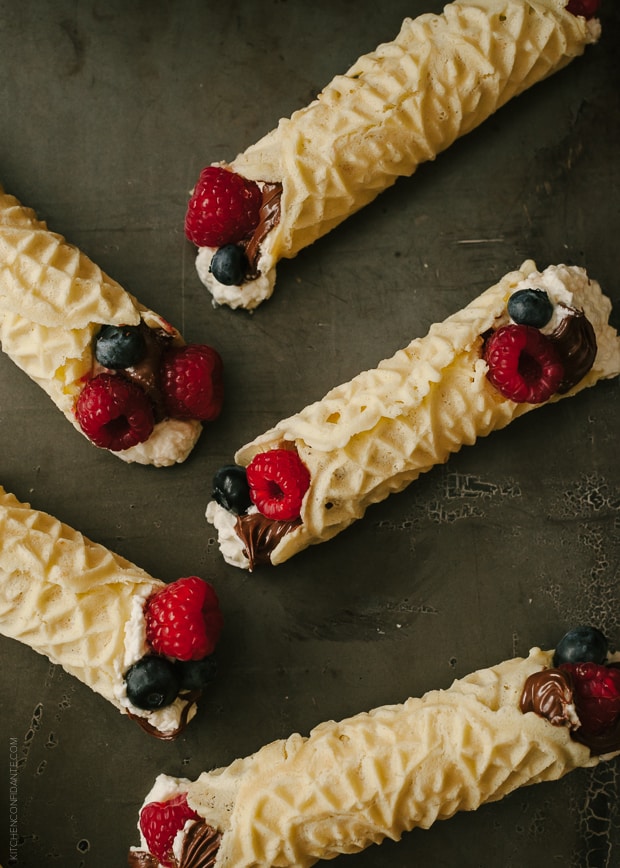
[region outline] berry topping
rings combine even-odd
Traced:
[[[139,826],[150,853],[158,859],[161,864],[167,868],[172,868],[177,865],[177,861],[172,852],[174,838],[188,820],[199,820],[200,816],[187,805],[187,795],[183,793],[164,802],[151,802],[144,806],[140,813]]]
[[[195,661],[180,661],[177,666],[181,681],[181,688],[187,690],[201,689],[216,678],[217,670],[217,663],[214,655],[210,655],[201,660]]]
[[[262,198],[260,187],[255,182],[247,180],[229,170],[219,167],[209,166],[203,170],[189,202],[185,220],[185,233],[188,239],[198,246],[220,247],[224,245],[238,242],[253,232],[258,224]]]
[[[594,18],[600,6],[600,0],[569,0],[566,6],[566,10],[577,16],[582,16],[588,19]]]
[[[180,675],[176,670],[174,664],[166,658],[148,655],[143,657],[130,667],[125,676],[127,696],[133,705],[144,710],[153,710],[170,705],[177,697],[180,687]]]
[[[198,577],[192,576],[180,579],[168,585],[148,598],[145,607],[146,637],[149,644],[156,653],[181,660],[199,660],[213,653],[222,629],[223,621],[216,593],[211,585]]]
[[[541,328],[549,322],[553,313],[553,306],[546,292],[539,289],[523,289],[512,294],[507,304],[508,314],[515,323]]]
[[[243,283],[249,270],[249,263],[246,255],[243,249],[239,246],[235,244],[227,244],[218,249],[211,260],[210,271],[219,283],[229,286],[238,286]]]
[[[238,515],[244,514],[252,504],[248,482],[245,468],[234,464],[221,467],[214,475],[212,497],[218,504],[228,511]]]
[[[95,339],[95,357],[102,366],[112,369],[121,369],[130,367],[138,363],[144,357],[146,350],[146,345],[144,337],[139,326],[124,326],[104,325],[100,330]]]
[[[109,374],[100,374],[87,383],[78,397],[75,410],[76,417],[83,431],[95,445],[115,451],[125,450],[148,439],[154,427],[154,419],[152,406],[146,395],[139,386],[126,380],[122,377]]]
[[[271,519],[289,521],[299,517],[303,498],[310,484],[310,476],[296,452],[283,449],[276,449],[257,454],[253,459],[247,469],[247,479],[249,484],[251,499],[261,513]]]
[[[613,727],[620,717],[620,668],[602,665],[591,662],[567,663],[560,666],[560,671],[569,673],[572,681],[574,702],[581,724],[580,731],[587,735],[598,735]]]
[[[557,667],[565,663],[573,663],[590,662],[601,664],[606,660],[608,651],[608,641],[602,632],[595,627],[587,626],[579,626],[568,631],[562,638],[556,647],[553,659],[553,666]]]
[[[487,377],[503,396],[518,403],[528,402],[534,404],[545,402],[557,391],[564,375],[564,369],[553,342],[534,327],[522,325],[508,325],[500,328],[492,334],[486,343],[484,351],[484,357],[489,367]]]
[[[192,344],[186,346],[170,348],[163,356],[161,367],[161,384],[167,412],[174,418],[191,418],[206,421],[212,421],[220,414],[223,401],[223,366],[221,357],[214,349],[205,345]]]

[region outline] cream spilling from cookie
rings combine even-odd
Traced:
[[[215,350],[202,345],[186,346],[179,332],[159,315],[146,308],[94,264],[85,254],[50,230],[35,214],[0,189],[0,341],[3,351],[49,395],[73,426],[95,444],[113,452],[125,461],[165,467],[185,460],[201,434],[202,422],[217,417],[222,401],[221,360]],[[204,372],[204,386],[213,396],[206,413],[174,403],[165,389],[164,371],[178,363],[179,355],[201,352],[211,369]],[[137,349],[130,357],[113,359],[109,353],[104,366],[97,361],[98,342],[107,329],[118,341],[133,342]]]
[[[0,487],[0,634],[22,642],[61,666],[138,723],[149,733],[163,739],[175,738],[195,714],[201,686],[195,679],[188,683],[188,674],[195,665],[155,651],[148,639],[145,614],[151,601],[176,586],[152,577],[142,569],[52,517],[21,502]],[[221,617],[217,611],[217,601],[211,591],[210,625],[213,645],[218,640]]]
[[[314,728],[307,737],[297,734],[267,745],[252,755],[201,775],[194,781],[160,774],[139,813],[140,847],[129,851],[130,866],[194,868],[304,868],[341,854],[353,854],[387,838],[395,840],[414,828],[426,828],[461,811],[472,811],[529,784],[556,780],[574,769],[590,767],[620,754],[620,655],[606,655],[603,663],[555,665],[553,652],[533,648],[526,658],[515,658],[456,680],[447,690],[434,690],[400,704],[386,705],[339,722],[329,721]],[[594,721],[588,721],[588,694],[601,687],[612,695],[603,716],[598,709]],[[166,816],[166,832],[174,836],[168,848],[157,821]],[[176,807],[177,832],[170,820],[172,799]],[[590,747],[590,728],[597,730]]]
[[[267,229],[257,216],[254,228],[240,242],[241,252],[251,245],[251,262],[245,262],[245,278],[219,276],[213,262],[217,249],[202,239],[201,230],[186,222],[187,235],[199,248],[196,263],[199,276],[218,304],[253,309],[274,292],[276,262],[293,256],[371,201],[400,177],[412,175],[421,163],[433,159],[457,139],[475,128],[511,99],[565,66],[600,37],[600,21],[569,12],[567,0],[465,0],[446,5],[442,14],[427,13],[404,21],[396,39],[359,58],[345,74],[336,76],[312,103],[279,122],[277,127],[230,162],[217,164],[263,190],[268,186],[281,188],[277,211]],[[194,201],[190,201],[188,221],[192,219]]]
[[[401,489],[464,446],[507,425],[516,418],[547,403],[554,402],[620,373],[620,338],[608,322],[612,304],[595,281],[580,267],[559,265],[540,271],[528,260],[458,312],[431,326],[427,335],[412,342],[389,359],[330,391],[325,397],[278,424],[237,451],[234,461],[256,477],[259,462],[265,488],[273,488],[271,501],[252,490],[253,505],[236,506],[233,498],[219,497],[208,504],[206,517],[217,529],[222,554],[229,563],[247,569],[262,563],[279,564],[310,545],[328,540],[363,516],[368,506]],[[287,513],[285,528],[279,520],[281,503],[286,500],[288,479],[277,480],[282,453],[293,453],[310,482],[299,489],[296,513]],[[270,456],[278,460],[277,472],[269,473]]]

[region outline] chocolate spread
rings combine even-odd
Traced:
[[[128,856],[127,863],[130,868],[159,868],[159,860],[146,851],[138,850],[130,850]]]
[[[547,669],[529,676],[524,687],[520,703],[521,710],[525,713],[531,711],[546,719],[555,726],[570,725],[574,724],[568,709],[573,705],[572,683],[569,674],[557,669]]]
[[[561,304],[564,315],[558,327],[548,336],[553,342],[560,356],[564,369],[564,377],[558,388],[558,393],[563,394],[567,392],[585,376],[593,365],[597,351],[596,335],[593,327],[582,311]]]
[[[188,828],[184,837],[180,863],[178,868],[210,868],[214,865],[221,841],[221,833],[203,821],[197,821]]]
[[[525,713],[531,711],[559,726],[570,724],[569,707],[572,703],[572,689],[570,675],[554,667],[533,674],[526,680],[520,703],[521,710]],[[571,728],[570,737],[587,747],[594,756],[620,750],[620,716],[607,731],[597,734],[584,732],[582,727]]]
[[[280,221],[282,185],[279,181],[274,183],[265,183],[262,190],[262,201],[259,213],[259,221],[253,233],[245,245],[245,251],[249,265],[248,279],[255,279],[258,275],[257,265],[260,254],[260,245],[267,235]]]
[[[190,711],[197,703],[203,692],[199,689],[180,694],[179,697],[187,702],[181,712],[179,725],[175,730],[167,731],[161,731],[149,722],[148,719],[138,715],[128,710],[126,714],[133,720],[148,734],[160,740],[174,740],[183,732],[187,725]]]
[[[244,551],[250,563],[249,568],[251,572],[257,566],[271,563],[270,554],[286,534],[302,523],[300,518],[288,521],[281,521],[269,519],[260,513],[251,513],[238,516],[236,520],[235,530],[245,547]]]
[[[159,376],[161,357],[164,350],[168,347],[173,346],[176,342],[174,333],[169,332],[162,328],[150,328],[142,319],[139,328],[145,342],[145,353],[141,361],[135,365],[130,367],[114,370],[104,367],[94,359],[91,376],[94,377],[102,373],[108,373],[121,376],[139,386],[151,400],[157,422],[167,417],[164,407],[164,402],[160,386]]]

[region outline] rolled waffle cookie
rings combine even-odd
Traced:
[[[217,352],[206,345],[186,345],[178,331],[153,311],[148,310],[74,246],[70,244],[0,187],[0,341],[3,351],[45,391],[76,429],[98,446],[114,452],[125,461],[164,466],[184,461],[201,433],[202,423],[218,416],[222,401],[222,362]],[[192,401],[176,391],[176,381],[189,379],[200,400]]]
[[[589,651],[583,652],[583,635],[594,636],[593,645],[607,641],[598,630],[588,627],[573,631],[567,658],[534,647],[527,658],[514,658],[456,681],[447,690],[435,690],[401,704],[384,706],[339,722],[330,721],[315,727],[306,738],[299,734],[271,743],[254,754],[202,775],[195,781],[159,775],[139,814],[140,847],[130,850],[129,865],[146,867],[213,868],[306,868],[321,860],[358,852],[387,838],[399,841],[403,833],[498,800],[520,787],[558,779],[574,769],[593,766],[620,753],[620,654],[594,662]],[[585,659],[575,660],[575,642]]]
[[[367,507],[406,487],[409,483],[460,449],[537,407],[570,396],[602,379],[620,374],[620,338],[608,322],[611,304],[597,283],[580,267],[557,265],[539,272],[534,262],[528,260],[466,306],[372,370],[366,371],[242,447],[235,455],[236,464],[224,466],[215,476],[213,498],[207,508],[207,518],[217,529],[221,552],[228,563],[247,569],[263,563],[280,564],[309,545],[327,541],[363,515]]]
[[[22,642],[64,668],[141,725],[149,733],[163,739],[175,738],[195,714],[198,698],[214,672],[214,649],[223,624],[217,597],[211,585],[197,577],[186,577],[168,585],[45,513],[31,508],[0,488],[0,634]],[[162,628],[164,610],[177,616],[174,636]]]
[[[421,163],[433,159],[459,137],[471,131],[512,98],[563,67],[599,38],[600,24],[591,11],[599,4],[564,0],[459,0],[446,6],[442,14],[425,14],[404,21],[396,39],[359,58],[345,74],[336,76],[314,101],[280,122],[276,128],[230,162],[215,164],[204,169],[190,199],[185,225],[187,237],[198,246],[197,272],[217,303],[252,309],[272,294],[277,261],[293,256],[370,202],[400,176],[411,176]]]

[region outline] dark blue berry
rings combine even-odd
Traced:
[[[225,285],[239,285],[243,283],[248,272],[249,267],[247,258],[244,251],[240,246],[233,244],[228,244],[219,248],[213,256],[210,266],[210,270],[214,277],[221,283]]]
[[[515,324],[528,325],[537,328],[541,328],[549,322],[553,313],[553,306],[546,292],[539,289],[524,289],[513,293],[508,302],[508,313]]]
[[[146,655],[130,667],[125,676],[127,695],[132,704],[138,708],[145,710],[153,710],[170,705],[177,697],[180,687],[180,678],[174,663],[166,658],[152,655]]]
[[[217,663],[214,655],[210,655],[201,660],[195,661],[179,661],[177,665],[180,677],[181,688],[187,690],[202,689],[216,677],[217,671]]]
[[[605,662],[608,652],[608,641],[602,632],[595,627],[587,626],[579,626],[568,631],[556,646],[552,664],[556,667],[564,663],[573,663],[590,662],[601,664]]]
[[[251,505],[251,501],[245,468],[235,464],[222,466],[214,475],[212,496],[214,500],[227,510],[238,515],[245,513]]]
[[[121,369],[133,366],[143,359],[146,351],[146,342],[139,326],[125,326],[104,325],[100,330],[95,339],[95,356],[98,362],[106,368],[115,369]]]

